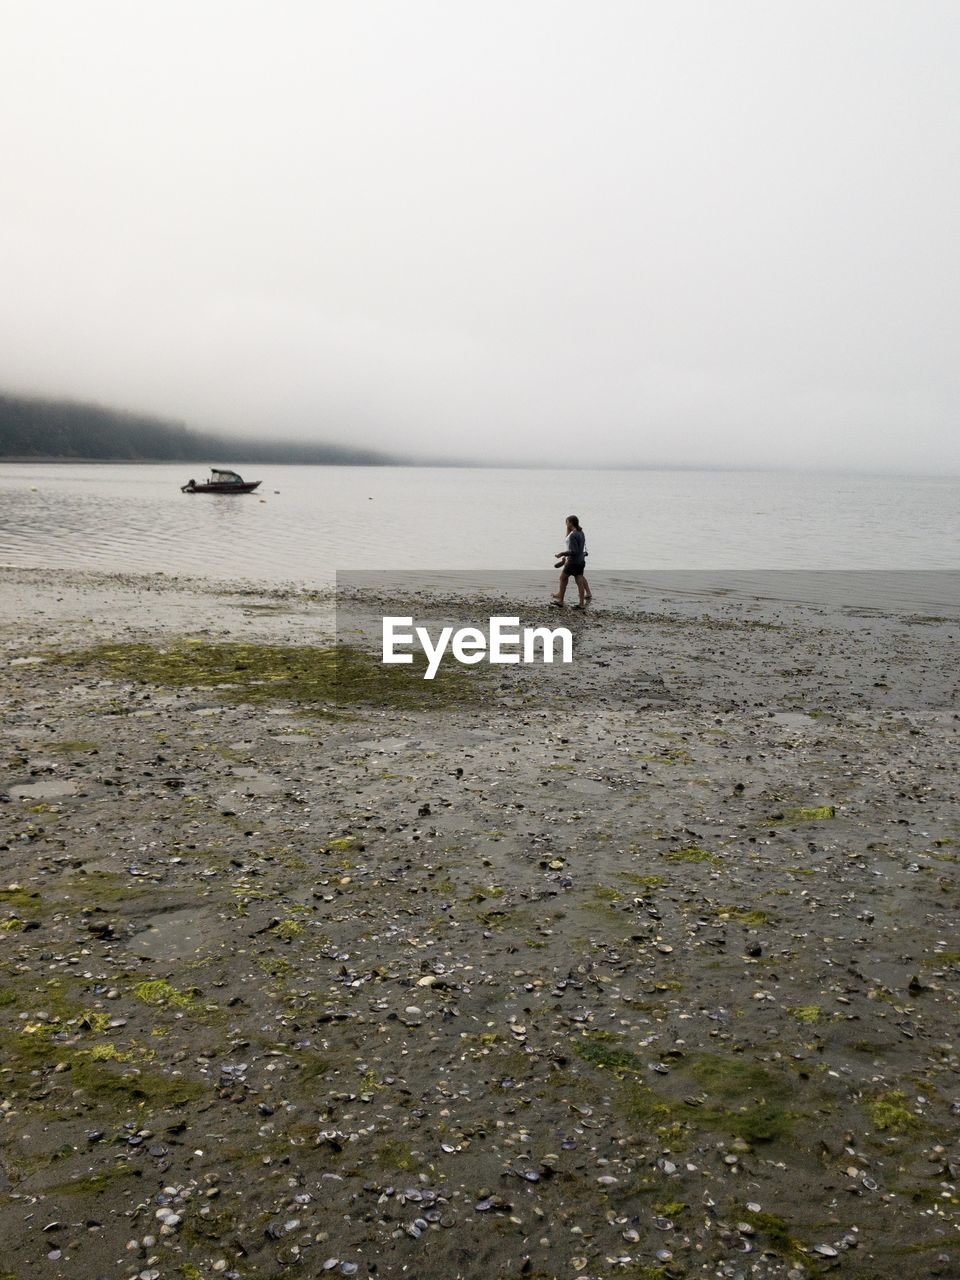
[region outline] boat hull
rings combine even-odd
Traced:
[[[189,493],[238,494],[252,492],[258,488],[262,481],[229,484],[209,483],[181,486],[181,492]]]

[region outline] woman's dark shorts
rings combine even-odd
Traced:
[[[565,563],[563,574],[572,577],[582,576],[585,572],[585,560],[572,561],[568,559]]]

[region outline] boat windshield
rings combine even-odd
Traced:
[[[240,475],[233,471],[228,470],[212,469],[211,473],[213,481],[221,483],[243,483]]]

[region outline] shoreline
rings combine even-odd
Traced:
[[[886,470],[865,470],[850,468],[822,468],[785,464],[753,465],[642,463],[612,463],[584,468],[572,464],[568,466],[554,462],[549,469],[607,473],[626,472],[733,474],[789,475],[865,479],[901,478],[950,482],[960,479],[960,472],[906,471],[896,467]],[[250,458],[235,457],[235,465],[274,466],[403,468],[541,471],[545,469],[541,460],[523,462],[452,460],[435,459],[429,460],[296,462],[258,458]],[[65,465],[77,464],[114,465],[207,465],[207,458],[180,459],[146,458],[101,458],[48,455],[41,456],[0,456],[0,465],[37,463]]]
[[[374,1275],[636,1277],[869,1275],[948,1274],[956,1262],[959,953],[951,941],[960,900],[956,622],[773,604],[749,616],[729,598],[575,616],[575,666],[545,675],[486,672],[478,684],[420,704],[324,701],[288,664],[334,637],[334,594],[170,577],[0,569],[0,658],[4,673],[0,921],[3,925],[0,1216],[11,1275],[121,1275],[266,1277],[288,1268]],[[362,638],[390,598],[363,592],[341,603],[340,631]],[[184,651],[233,662],[233,677],[194,686],[172,660]],[[449,604],[424,592],[423,613],[440,619]]]

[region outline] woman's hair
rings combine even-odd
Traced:
[[[574,526],[574,528],[578,530],[580,529],[580,525],[578,517],[575,515],[569,515],[566,517],[566,521]]]

